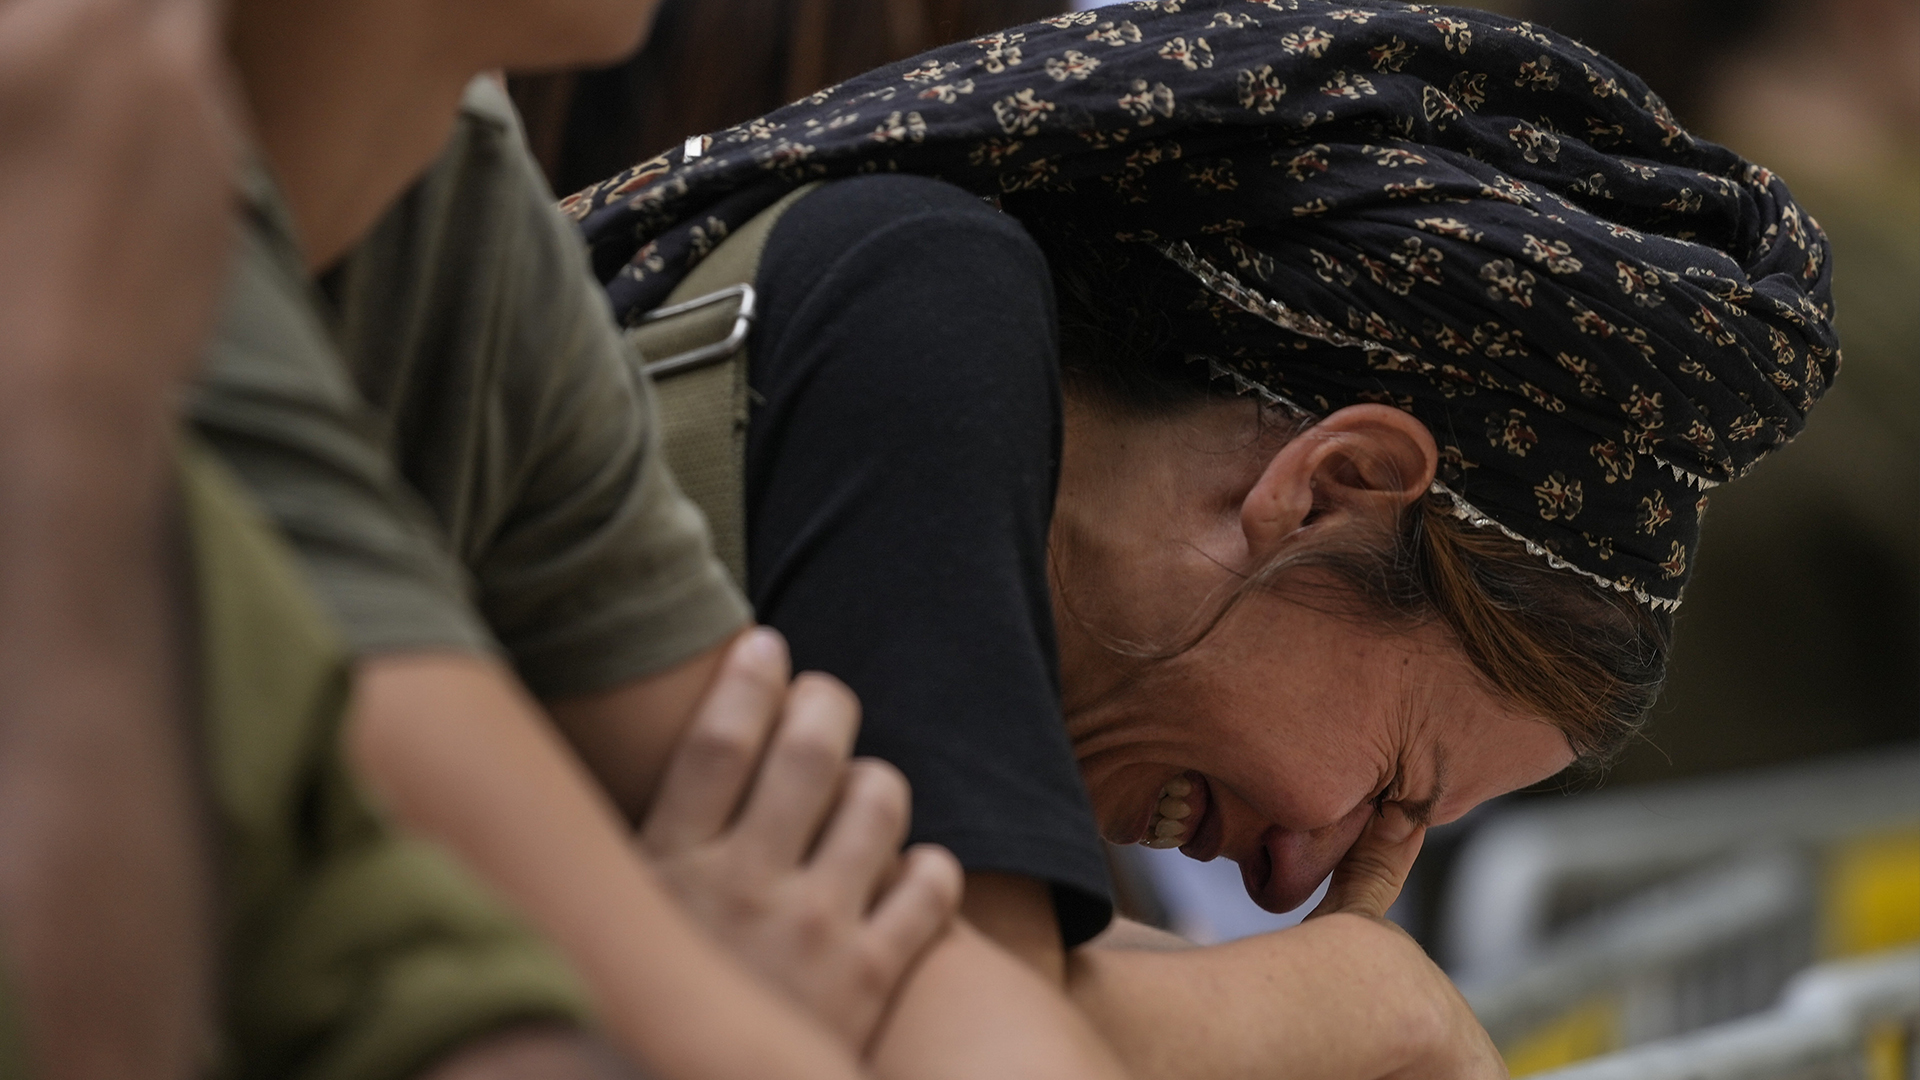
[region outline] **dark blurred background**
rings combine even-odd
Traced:
[[[938,46],[1065,11],[1065,0],[663,0],[647,44],[625,62],[595,71],[510,76],[510,91],[523,116],[531,143],[556,193],[568,194],[681,143],[684,139],[746,121],[846,78]]]

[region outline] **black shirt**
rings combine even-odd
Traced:
[[[1101,931],[1112,915],[1103,850],[1062,722],[1046,555],[1062,428],[1055,320],[1048,266],[1017,222],[957,188],[916,176],[872,176],[829,183],[790,208],[768,239],[758,277],[763,314],[750,343],[753,408],[746,459],[749,590],[759,618],[788,636],[797,668],[829,671],[858,693],[865,711],[857,752],[887,759],[905,772],[914,790],[913,840],[943,843],[971,870],[1011,872],[1051,883],[1063,938],[1070,948]]]

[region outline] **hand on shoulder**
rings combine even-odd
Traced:
[[[911,810],[908,786],[899,771],[879,760],[848,760],[859,718],[858,702],[838,680],[811,673],[789,682],[786,647],[776,633],[761,629],[743,636],[729,651],[717,679],[679,743],[639,838],[640,846],[672,891],[706,929],[756,972],[782,989],[858,1051],[865,1051],[914,963],[944,934],[959,904],[961,868],[944,849],[922,844],[901,855]]]

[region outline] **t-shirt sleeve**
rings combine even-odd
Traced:
[[[223,317],[191,402],[195,423],[282,527],[356,654],[451,648],[504,651],[532,691],[543,698],[603,689],[662,670],[715,644],[745,623],[749,611],[712,551],[700,512],[678,491],[660,450],[651,391],[620,338],[575,229],[555,209],[499,88],[483,78],[470,87],[458,124],[440,157],[317,287],[309,281],[284,210],[264,173],[251,176],[253,216],[230,285]]]
[[[863,702],[859,750],[902,768],[913,786],[913,839],[946,844],[969,870],[1014,873],[1051,883],[1064,940],[1074,946],[1105,927],[1111,912],[1103,851],[1061,717],[1045,549],[1056,479],[1061,410],[1049,276],[1039,251],[1016,223],[957,189],[925,180],[891,177],[836,182],[795,204],[770,236],[759,274],[765,317],[751,344],[752,385],[759,398],[750,424],[747,469],[750,591],[759,616],[789,637],[797,667],[828,671],[846,681]]]
[[[589,1012],[584,990],[562,959],[443,851],[397,832],[373,812],[345,766],[339,734],[349,695],[345,654],[275,535],[252,512],[208,453],[188,445],[181,478],[198,600],[201,708],[209,786],[222,840],[226,989],[223,1077],[291,1077],[300,1080],[402,1080],[470,1041],[508,1025],[527,1022],[582,1024]]]
[[[227,284],[218,323],[187,404],[196,431],[237,475],[295,548],[309,581],[356,654],[423,647],[489,652],[497,646],[469,601],[467,575],[447,546],[429,508],[409,488],[386,450],[380,418],[366,406],[342,367],[270,180],[257,170],[250,174],[251,211]]]
[[[749,611],[712,551],[703,518],[674,482],[661,451],[652,390],[620,337],[574,226],[557,212],[499,88],[481,79],[470,88],[460,128],[437,166],[382,223],[337,277],[343,347],[365,398],[391,422],[395,456],[410,486],[430,505],[473,580],[475,604],[531,689],[544,697],[603,689],[687,659],[745,624]]]
[[[473,563],[480,606],[531,688],[543,696],[598,690],[658,670],[714,644],[746,623],[750,611],[712,549],[703,515],[680,490],[665,460],[652,385],[616,332],[602,289],[590,275],[574,228],[555,211],[545,190],[525,188],[528,249],[513,260],[520,286],[514,290],[525,337],[502,360],[501,402],[538,401],[538,408],[522,408],[526,445],[515,452],[526,464],[508,513]],[[502,442],[512,445],[522,434],[511,431]]]

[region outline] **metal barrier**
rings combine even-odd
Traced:
[[[1463,993],[1518,1075],[1750,1014],[1773,1003],[1790,978],[1812,960],[1814,944],[1814,878],[1804,857],[1788,849],[1753,852],[1720,862],[1644,893],[1613,909],[1591,915],[1563,933],[1526,967],[1501,979],[1459,981]]]
[[[1792,980],[1776,1009],[1680,1037],[1659,1041],[1540,1075],[1540,1080],[1917,1080],[1920,1071],[1920,947],[1878,956],[1820,966]]]
[[[1532,964],[1563,929],[1648,887],[1757,843],[1793,847],[1815,859],[1850,838],[1905,828],[1907,836],[1920,836],[1920,744],[1819,762],[1696,781],[1576,796],[1559,803],[1537,800],[1495,813],[1463,845],[1449,880],[1438,951],[1445,966],[1462,982],[1481,984],[1514,975]],[[1862,948],[1891,942],[1868,940]],[[1829,952],[1854,951],[1844,945]]]
[[[1792,975],[1819,957],[1836,958],[1920,941],[1920,745],[1767,772],[1528,804],[1495,814],[1466,841],[1455,865],[1440,955],[1519,1077],[1742,1017],[1770,1006]]]

